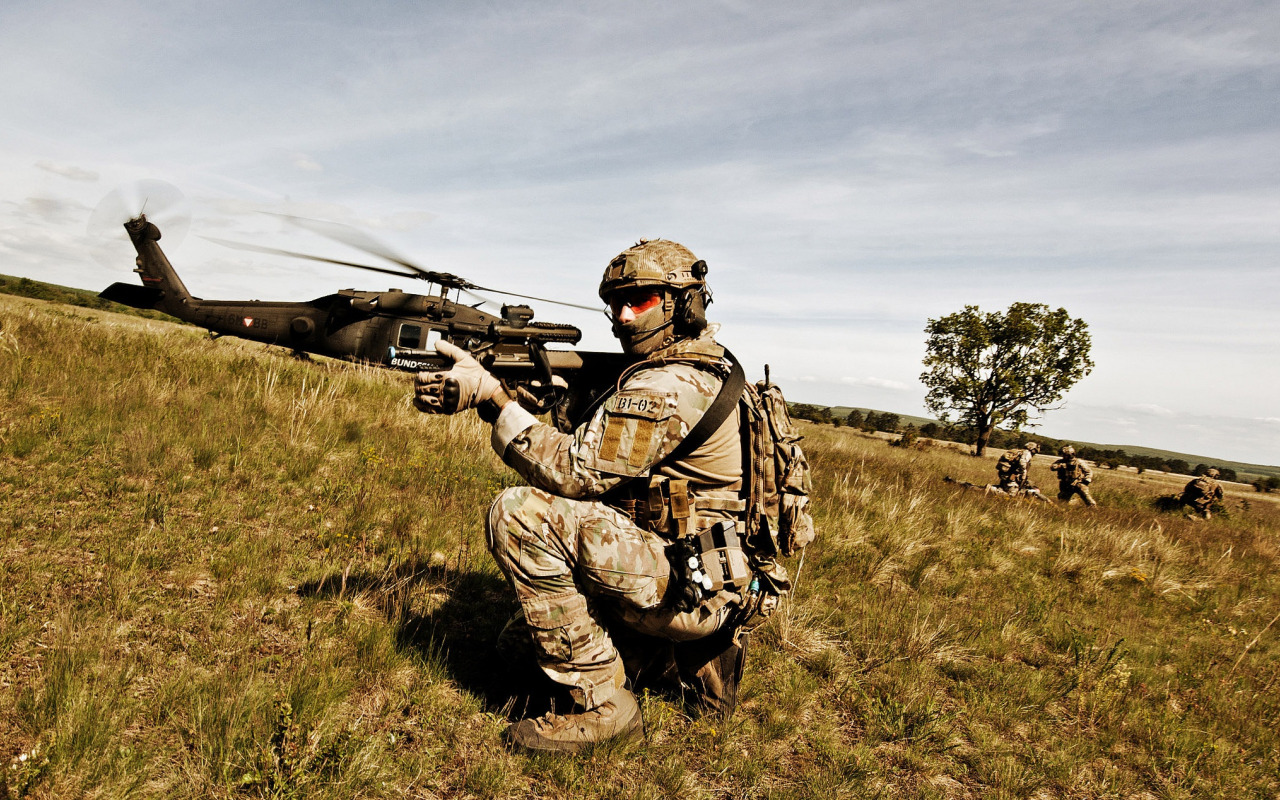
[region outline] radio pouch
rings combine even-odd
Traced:
[[[696,536],[679,539],[673,546],[675,556],[672,560],[678,567],[679,578],[678,582],[679,600],[676,605],[683,611],[690,611],[703,600],[725,590],[742,594],[752,582],[753,572],[733,521],[719,521],[711,528]]]

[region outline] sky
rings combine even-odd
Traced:
[[[1096,367],[1039,421],[1044,435],[1110,444],[1140,445],[1253,463],[1280,464],[1280,4],[1272,2],[956,2],[469,2],[74,2],[9,0],[0,14],[0,272],[93,290],[132,279],[132,252],[109,210],[159,180],[177,189],[147,209],[168,234],[161,242],[193,294],[210,299],[302,300],[345,288],[423,290],[418,282],[217,246],[207,236],[350,259],[358,253],[263,211],[353,224],[425,268],[457,273],[478,284],[590,304],[609,258],[640,238],[674,238],[708,262],[720,337],[758,379],[766,362],[790,400],[922,414],[925,324],[969,305],[996,312],[1015,302],[1042,302],[1088,322]],[[616,349],[602,315],[536,302],[537,318],[582,327],[584,348]]]

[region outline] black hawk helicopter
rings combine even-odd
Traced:
[[[582,332],[573,325],[535,322],[529,305],[502,305],[501,317],[449,298],[450,292],[486,291],[534,300],[575,305],[482,287],[449,273],[424,270],[386,251],[366,250],[394,262],[399,270],[214,239],[231,247],[303,258],[424,280],[438,288],[438,294],[417,295],[394,289],[382,293],[349,289],[304,302],[206,300],[192,296],[158,244],[162,232],[142,213],[123,224],[137,255],[135,270],[143,285],[116,282],[98,296],[136,308],[157,310],[209,330],[213,336],[227,335],[289,348],[297,354],[313,354],[411,372],[445,369],[452,362],[436,353],[434,346],[441,338],[467,350],[529,408],[537,412],[552,411],[558,425],[569,427],[635,358],[619,353],[547,349],[549,344],[577,344]]]

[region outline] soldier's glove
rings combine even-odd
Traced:
[[[442,339],[435,344],[437,352],[453,360],[453,366],[446,370],[418,373],[415,379],[414,407],[425,413],[436,414],[452,414],[468,409],[489,405],[488,411],[506,404],[509,398],[498,380],[486,370],[465,350]]]
[[[550,383],[539,380],[534,380],[516,387],[516,400],[526,409],[536,414],[544,413],[550,410],[563,397],[568,385],[564,378],[559,375],[554,375]]]

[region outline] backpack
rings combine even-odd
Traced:
[[[746,548],[769,559],[774,553],[789,557],[798,553],[816,537],[813,521],[808,509],[811,486],[810,470],[799,443],[803,438],[792,423],[786,401],[779,387],[770,382],[767,364],[764,379],[753,386],[747,382],[740,362],[725,348],[723,353],[731,368],[712,404],[691,431],[664,460],[679,460],[700,447],[737,406],[740,411],[744,463],[743,480],[746,491]],[[781,587],[787,581],[782,569],[776,581]]]
[[[997,463],[997,473],[1000,480],[1005,481],[1012,479],[1018,472],[1018,464],[1024,451],[1021,449],[1012,449],[1006,451],[1000,458]]]
[[[749,436],[751,461],[747,524],[748,541],[763,543],[767,540],[774,551],[784,556],[795,555],[814,539],[816,534],[809,508],[811,477],[807,460],[799,445],[802,438],[792,422],[781,388],[769,382],[767,365],[765,380],[746,386],[741,400],[745,432]]]

